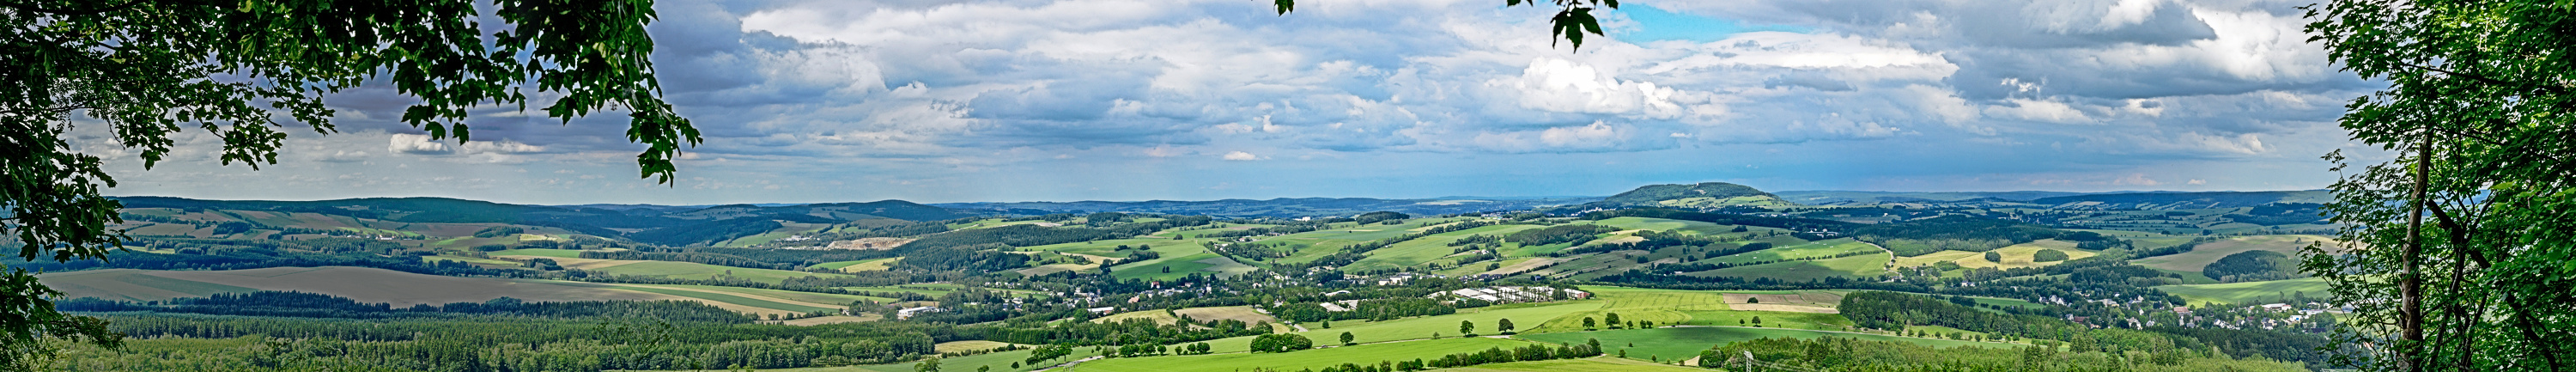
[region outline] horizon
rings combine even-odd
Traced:
[[[679,207],[701,207],[731,205],[754,205],[773,206],[900,201],[926,205],[947,204],[1066,203],[1100,202],[1111,203],[1162,202],[1209,202],[1231,200],[1269,201],[1285,199],[1327,199],[1356,198],[1388,200],[1556,199],[1565,198],[1600,198],[1619,194],[1615,192],[1596,195],[1462,195],[1456,194],[1427,197],[1286,196],[1251,198],[1192,199],[1076,200],[954,201],[928,201],[894,198],[867,200],[808,201],[802,202],[762,202],[758,201],[694,204],[661,204],[646,202],[540,203],[531,203],[449,196],[422,195],[345,197],[306,199],[240,199],[206,198],[164,195],[109,195],[117,198],[140,197],[163,197],[217,201],[260,201],[305,202],[362,199],[438,198],[490,202],[504,204],[542,206],[621,205]],[[2121,190],[2090,192],[2039,190],[1975,191],[1893,191],[1871,190],[1761,190],[1766,193],[1845,192],[1906,194],[1935,193],[2016,193],[2035,192],[2097,195],[2160,193],[2235,193],[2325,191],[2320,189],[2182,191],[2178,190]]]

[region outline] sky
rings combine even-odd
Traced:
[[[1502,0],[1305,0],[1287,16],[1251,0],[764,1],[664,0],[656,5],[654,62],[668,101],[705,133],[705,143],[685,150],[676,183],[639,179],[623,115],[608,113],[563,123],[507,106],[474,110],[473,142],[435,141],[394,119],[411,100],[377,84],[332,94],[337,133],[295,132],[276,165],[219,164],[214,140],[200,129],[179,135],[180,149],[150,170],[92,119],[75,119],[80,150],[106,157],[119,184],[105,193],[225,199],[305,200],[389,196],[435,196],[534,204],[636,203],[669,204],[832,202],[902,199],[920,202],[1263,199],[1281,197],[1601,196],[1648,184],[1724,181],[1770,190],[1977,191],[2286,190],[2323,188],[2338,177],[2320,156],[2339,149],[2365,163],[2386,154],[2351,141],[2333,123],[2346,102],[2386,86],[2341,71],[2301,32],[2300,1],[2224,0],[1821,0],[1629,1],[1601,16],[1609,38],[1589,38],[1579,51],[1546,34],[1550,8],[1504,6]]]

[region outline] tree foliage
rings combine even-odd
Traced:
[[[2346,252],[2313,245],[2304,252],[2303,270],[2331,282],[2335,297],[2357,308],[2338,335],[2342,343],[2385,345],[2351,350],[2339,364],[2377,370],[2534,371],[2576,367],[2576,297],[2567,288],[2576,281],[2576,236],[2576,161],[2576,60],[2576,4],[2551,0],[2342,0],[2306,7],[2312,41],[2323,44],[2332,60],[2364,78],[2388,82],[2387,88],[2353,100],[2337,123],[2356,140],[2400,156],[2350,172],[2332,186],[2336,200],[2324,208],[2334,221],[2346,225],[2341,239],[2361,248]],[[2326,156],[2342,169],[2356,164],[2339,152]]]
[[[629,139],[647,145],[637,159],[644,176],[670,182],[680,146],[698,142],[698,132],[664,102],[648,56],[654,44],[644,28],[656,17],[650,0],[588,2],[435,0],[415,2],[289,0],[283,1],[144,1],[29,0],[8,2],[0,13],[0,116],[0,204],[9,208],[0,232],[16,235],[22,259],[65,261],[102,258],[128,237],[108,227],[118,223],[118,202],[100,195],[98,188],[117,184],[103,168],[105,160],[74,148],[75,113],[97,121],[117,144],[134,150],[149,168],[169,155],[184,127],[197,127],[221,141],[218,157],[224,164],[274,164],[285,137],[285,122],[295,122],[319,134],[335,131],[324,96],[375,81],[388,82],[398,94],[418,99],[398,119],[437,138],[469,139],[468,108],[540,104],[546,116],[563,122],[595,112],[622,110],[630,120]],[[44,297],[56,294],[19,269],[0,279],[7,295],[0,295],[0,348],[26,350],[43,335],[72,335],[112,342],[92,320],[57,314]],[[0,365],[22,362],[11,353]]]

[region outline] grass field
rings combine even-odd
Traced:
[[[1381,361],[1410,360],[1456,353],[1475,352],[1497,347],[1506,349],[1530,345],[1527,341],[1491,338],[1446,338],[1442,339],[1383,343],[1279,353],[1229,353],[1223,354],[1105,359],[1081,364],[1066,370],[1082,372],[1197,372],[1236,372],[1258,367],[1282,370],[1295,370],[1326,367],[1346,363],[1365,363],[1374,365]]]
[[[1089,320],[1095,323],[1111,323],[1142,319],[1152,321],[1158,324],[1168,325],[1176,323],[1177,319],[1171,314],[1162,309],[1152,309],[1120,313]]]
[[[1353,333],[1356,342],[1365,343],[1428,338],[1436,333],[1445,337],[1456,337],[1460,321],[1471,321],[1478,325],[1481,334],[1492,334],[1499,319],[1511,319],[1524,330],[1553,318],[1599,307],[1598,301],[1584,300],[1530,305],[1508,305],[1462,310],[1459,314],[1399,319],[1381,322],[1334,322],[1335,328],[1322,328],[1322,323],[1304,323],[1309,330],[1299,334],[1324,344],[1336,339],[1341,332]],[[1208,341],[1217,353],[1248,350],[1251,336]]]
[[[1615,354],[1624,348],[1631,359],[1659,358],[1666,361],[1696,357],[1699,352],[1721,344],[1764,338],[1816,338],[1829,336],[1873,340],[1901,341],[1936,347],[1973,346],[1996,347],[2015,347],[2020,345],[1892,336],[1870,334],[1775,328],[1719,327],[1673,327],[1666,328],[1535,334],[1523,334],[1515,337],[1557,344],[1583,343],[1591,339],[1599,339],[1605,353]]]
[[[1982,259],[1982,252],[1978,252],[1954,250],[1944,250],[1917,256],[1896,258],[1895,265],[1899,267],[1907,267],[1931,265],[1937,262],[1952,261],[1963,259]]]
[[[2324,298],[2330,296],[2329,285],[2321,278],[2302,278],[2285,280],[2214,284],[2158,286],[2153,288],[2182,297],[2193,305],[2216,304],[2241,304],[2268,303],[2285,301],[2293,295],[2302,294],[2310,298]]]
[[[2136,264],[2164,270],[2197,273],[2202,271],[2204,267],[2228,255],[2255,250],[2273,251],[2296,257],[2299,249],[2311,243],[2332,242],[2328,237],[2312,235],[2263,235],[2231,238],[2200,244],[2192,251],[2171,255],[2132,260]]]
[[[1793,261],[1741,266],[1689,273],[1685,275],[1708,277],[1769,278],[1791,282],[1811,281],[1829,277],[1866,278],[1886,275],[1885,266],[1894,255],[1883,252],[1847,257],[1809,261]]]
[[[2095,252],[2079,250],[2075,248],[2075,243],[2049,239],[1999,248],[1990,252],[1999,253],[2004,260],[2000,263],[1985,260],[1982,253],[1974,256],[1952,260],[1964,268],[1981,268],[1990,267],[2006,269],[2014,268],[2051,266],[2071,260],[2094,256]],[[2037,262],[2033,260],[2034,254],[2043,249],[2051,249],[2061,251],[2067,254],[2070,259],[2063,261]]]
[[[1696,262],[1713,263],[1735,263],[1788,260],[1816,257],[1827,257],[1839,254],[1858,252],[1880,252],[1881,250],[1866,243],[1844,238],[1826,240],[1779,246],[1774,248],[1708,259]]]
[[[980,350],[987,350],[1006,346],[1015,345],[1010,343],[992,341],[976,340],[970,340],[966,341],[954,341],[941,343],[934,345],[934,350],[941,353],[953,353]]]
[[[1227,307],[1209,307],[1180,309],[1173,312],[1177,315],[1187,317],[1201,323],[1218,320],[1234,320],[1241,321],[1247,324],[1270,323],[1277,324],[1278,320],[1271,316],[1257,311],[1250,306],[1229,306]]]
[[[1028,365],[1017,368],[1012,368],[1013,363],[1025,360],[1031,351],[1025,350],[991,353],[941,359],[941,371],[977,371],[987,367],[992,371],[1012,372],[1037,370],[1061,363],[1097,355],[1092,348],[1079,347],[1073,349],[1073,354],[1063,358],[1051,360],[1042,365]],[[766,372],[915,372],[916,361],[903,363],[838,367],[825,367],[759,370]]]
[[[1839,315],[1828,312],[1789,311],[1763,311],[1768,309],[1794,307],[1829,310],[1841,296],[1841,291],[1694,291],[1593,286],[1584,288],[1593,292],[1600,305],[1592,309],[1569,313],[1535,325],[1524,325],[1523,333],[1575,332],[1584,331],[1580,321],[1587,316],[1606,323],[1607,313],[1618,313],[1624,321],[1651,321],[1658,325],[1736,325],[1755,317],[1761,317],[1767,324],[1808,328],[1840,329],[1852,323]],[[1766,304],[1743,304],[1746,298],[1765,298]],[[1753,307],[1762,309],[1734,309],[1738,306]],[[1597,329],[1608,329],[1608,325],[1602,322]]]
[[[1596,357],[1581,359],[1534,361],[1491,364],[1454,368],[1429,370],[1435,372],[1561,372],[1576,371],[1599,372],[1705,372],[1710,370],[1668,365],[1611,357]]]
[[[1541,228],[1533,225],[1501,225],[1481,227],[1459,231],[1433,235],[1406,241],[1366,253],[1367,257],[1340,268],[1341,271],[1352,272],[1389,269],[1418,266],[1428,262],[1439,261],[1446,256],[1452,255],[1457,247],[1449,246],[1450,243],[1472,235],[1490,235],[1499,236],[1519,231]]]

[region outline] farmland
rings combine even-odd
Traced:
[[[2264,235],[2232,238],[2199,244],[2192,251],[2171,255],[2132,260],[2134,263],[2152,268],[2180,272],[2198,273],[2206,266],[2226,256],[2242,252],[2258,250],[2278,252],[2295,257],[2301,248],[2314,243],[2329,243],[2333,241],[2328,237],[2312,235]]]
[[[1605,353],[1615,354],[1625,349],[1629,358],[1670,361],[1698,356],[1699,352],[1721,344],[1761,338],[1814,338],[1830,336],[1871,340],[1901,341],[1937,347],[1971,346],[1994,347],[2015,347],[2019,345],[1894,336],[1860,333],[1772,328],[1687,326],[1681,327],[1536,334],[1526,334],[1515,337],[1558,344],[1584,343],[1592,339],[1599,339]]]
[[[2287,301],[2290,297],[2302,295],[2312,298],[2323,298],[2329,295],[2329,286],[2322,278],[2302,278],[2285,280],[2234,283],[2160,286],[2154,288],[2182,297],[2196,305],[2209,304],[2245,304]]]
[[[1380,361],[1411,360],[1448,354],[1481,351],[1491,348],[1511,348],[1529,345],[1526,341],[1490,338],[1454,338],[1381,343],[1280,353],[1224,353],[1220,354],[1107,359],[1084,363],[1067,370],[1082,372],[1230,372],[1261,368],[1289,370],[1324,367],[1346,363],[1362,363],[1375,364]]]

